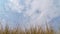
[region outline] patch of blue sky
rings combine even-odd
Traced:
[[[59,30],[60,26],[60,16],[53,18],[50,22],[51,26],[53,26],[55,30]]]
[[[60,0],[54,0],[53,3],[53,4],[56,8],[60,8]]]
[[[0,14],[0,16],[1,18],[6,20],[6,22],[12,22],[8,24],[11,26],[12,24],[12,26],[16,26],[16,24],[20,24],[22,27],[24,24],[27,25],[24,23],[29,22],[29,17],[28,16],[24,16],[22,13],[18,13],[10,11],[8,12],[1,12],[4,14]],[[23,25],[21,25],[22,23]],[[8,16],[5,16],[6,15]]]
[[[31,8],[31,4],[33,0],[31,0],[29,4],[27,6],[26,3],[25,4],[26,0],[19,0],[19,2],[23,7],[24,5],[24,9],[21,11],[26,11],[30,9]]]
[[[0,12],[3,11],[5,11],[6,7],[5,9],[5,4],[9,1],[5,0],[0,0]]]
[[[19,0],[19,2],[21,5],[25,5],[25,0]]]

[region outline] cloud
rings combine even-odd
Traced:
[[[57,5],[52,4],[56,1],[50,0],[44,0],[46,1],[40,0],[34,0],[31,4],[31,9],[27,10],[26,13],[27,15],[31,17],[31,19],[30,23],[33,24],[40,24],[38,25],[42,24],[46,24],[47,21],[49,24],[49,20],[50,21],[54,18],[58,16],[60,16],[59,14],[60,14],[59,10],[60,11],[59,9],[58,11],[59,8],[55,6]],[[37,14],[34,12],[38,9],[41,13],[37,15]],[[57,4],[58,4],[58,3],[57,2]]]
[[[23,10],[24,6],[22,6],[21,3],[20,5],[18,0],[10,0],[8,1],[7,1],[5,5],[7,5],[4,7],[9,8],[13,11],[15,10],[16,11],[19,13],[23,12],[20,10]]]
[[[26,13],[28,16],[31,16],[32,19],[33,19],[33,21],[30,21],[33,22],[33,21],[35,22],[36,21],[39,19],[44,16],[44,14],[48,9],[49,8],[49,1],[46,0],[46,1],[43,1],[43,0],[35,0],[31,3],[31,9],[30,9],[26,11]],[[40,14],[38,14],[38,17],[35,12],[38,8],[39,12],[42,12]],[[36,18],[35,18],[36,17]],[[35,19],[35,20],[34,20]]]
[[[34,24],[39,24],[40,25],[40,24],[46,24],[46,22],[48,22],[51,21],[54,18],[58,16],[60,16],[60,10],[59,10],[59,7],[57,7],[57,4],[58,4],[58,6],[59,6],[59,3],[57,3],[58,1],[57,2],[53,0],[9,0],[9,1],[5,2],[4,7],[3,8],[6,8],[4,9],[4,12],[6,12],[9,16],[8,16],[9,20],[11,20],[14,21],[14,20],[13,20],[15,18],[15,22],[17,20],[18,22],[20,22],[20,23],[22,22],[24,22],[22,23],[23,25],[27,22],[28,24],[32,24],[33,26]],[[53,3],[56,2],[56,4]],[[1,9],[0,9],[0,12],[1,12]],[[3,9],[2,10],[3,11]],[[25,20],[25,19],[27,19]],[[21,13],[22,13],[22,14]],[[7,16],[7,15],[6,16]],[[18,17],[19,17],[19,18]],[[13,18],[13,19],[12,19]],[[19,18],[20,18],[20,19]],[[18,20],[19,19],[19,20]],[[21,20],[20,19],[21,19]],[[19,20],[20,20],[20,21]],[[29,20],[29,21],[28,21]],[[21,21],[21,22],[20,22]],[[24,24],[23,23],[24,23]]]

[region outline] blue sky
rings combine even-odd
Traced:
[[[17,25],[15,24],[20,24],[21,27],[24,27],[22,26],[26,27],[28,26],[29,27],[30,25],[34,25],[32,26],[37,25],[45,25],[47,21],[47,23],[53,22],[51,23],[53,23],[52,26],[53,24],[55,28],[56,25],[58,26],[59,23],[60,24],[59,22],[60,20],[59,21],[60,18],[58,18],[60,15],[60,0],[0,0],[0,20],[3,26],[4,25],[5,26],[7,22],[10,26],[10,27],[15,26]],[[56,24],[54,23],[58,23]]]

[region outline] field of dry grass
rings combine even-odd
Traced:
[[[17,27],[11,30],[11,28],[10,30],[8,25],[7,24],[4,30],[2,27],[2,25],[0,29],[0,34],[56,34],[56,30],[55,32],[54,30],[51,26],[49,29],[47,24],[46,26],[46,30],[45,31],[40,27],[32,27],[28,29],[26,27],[24,31],[22,28]],[[58,32],[58,34],[59,34],[59,33]]]

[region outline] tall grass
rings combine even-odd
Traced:
[[[1,28],[0,26],[1,30],[0,28],[0,34],[56,34],[54,29],[50,26],[50,29],[46,23],[46,30],[42,29],[42,27],[38,26],[40,27],[30,27],[28,30],[26,27],[24,31],[23,29],[18,27],[11,29],[10,30],[8,25],[7,23],[4,30],[3,27],[0,23]]]

